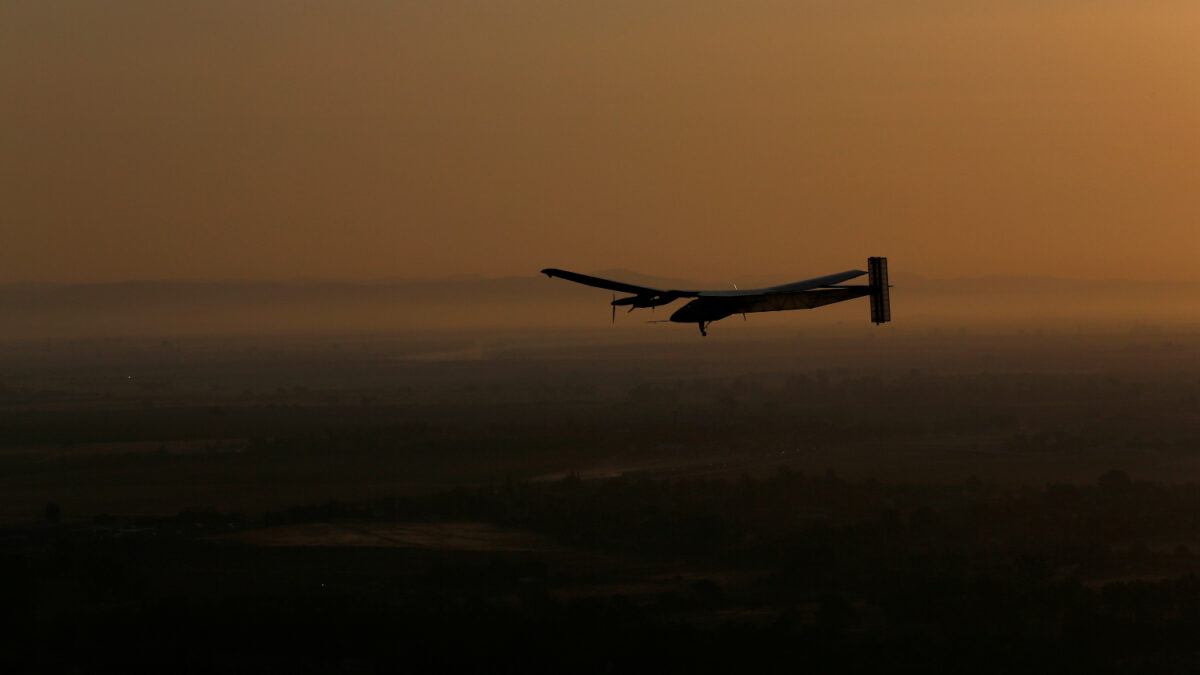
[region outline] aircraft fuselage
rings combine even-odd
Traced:
[[[674,312],[669,318],[670,322],[704,324],[731,316],[734,312],[729,308],[729,303],[722,298],[710,297],[700,297],[689,302]]]

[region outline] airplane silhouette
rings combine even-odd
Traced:
[[[877,324],[891,321],[887,261],[885,257],[870,257],[868,261],[868,271],[852,270],[763,289],[737,290],[664,290],[630,284],[553,268],[542,269],[540,273],[586,285],[634,295],[612,300],[613,322],[617,306],[629,306],[629,310],[665,305],[681,298],[695,298],[671,314],[669,321],[680,323],[697,323],[702,336],[706,335],[707,327],[713,322],[736,314],[813,308],[870,295],[871,321]],[[868,275],[868,285],[844,285],[840,282]]]

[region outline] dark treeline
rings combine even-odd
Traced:
[[[628,475],[605,480],[510,481],[413,497],[315,504],[251,515],[189,510],[171,518],[135,521],[104,517],[87,524],[29,527],[6,530],[3,563],[5,625],[15,648],[6,651],[7,673],[102,664],[151,667],[185,657],[196,671],[260,669],[360,672],[465,667],[510,670],[539,666],[587,671],[653,667],[714,671],[771,664],[870,671],[1092,672],[1179,671],[1195,668],[1200,627],[1200,580],[1191,545],[1200,533],[1200,487],[1132,481],[1123,471],[1109,471],[1092,484],[1009,489],[975,480],[939,485],[847,481],[831,473],[811,477],[785,467],[769,478],[704,479]],[[388,523],[484,521],[506,529],[540,533],[561,549],[452,553],[416,548],[277,548],[238,543],[212,533],[272,531],[312,523],[338,523],[350,528]]]

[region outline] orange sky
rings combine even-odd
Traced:
[[[888,255],[894,270],[936,277],[1006,274],[1200,280],[1200,2],[1003,0],[656,2],[651,0],[351,2],[9,1],[0,4],[0,281],[111,281],[133,279],[263,279],[532,274],[546,265],[587,271],[620,267],[669,276],[714,279],[777,274],[799,278],[862,265],[868,255]]]

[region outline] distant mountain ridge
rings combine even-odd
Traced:
[[[157,298],[178,297],[200,298],[226,296],[244,298],[365,295],[369,297],[396,296],[434,292],[504,294],[519,290],[539,295],[558,295],[554,288],[572,288],[595,292],[604,291],[534,274],[529,276],[483,277],[459,275],[436,279],[316,280],[274,280],[252,281],[213,280],[144,280],[86,283],[18,282],[0,284],[0,304],[25,296],[66,300],[129,297]],[[1182,293],[1200,293],[1200,282],[1156,281],[1117,279],[1089,280],[1049,277],[993,275],[967,278],[931,279],[916,275],[895,274],[891,281],[896,287],[925,292],[989,292],[1136,291]],[[584,273],[634,284],[663,289],[726,289],[736,283],[740,288],[756,288],[786,283],[801,279],[773,275],[723,281],[705,281],[655,276],[622,269],[612,269]]]
[[[608,304],[613,292],[534,274],[528,276],[493,278],[401,279],[358,281],[141,281],[89,284],[0,284],[0,339],[55,336],[240,332],[272,330],[403,330],[434,327],[574,325],[604,326],[612,320]],[[913,320],[912,327],[939,322],[955,325],[974,320],[1017,322],[1046,319],[1092,321],[1200,321],[1200,282],[1096,280],[1003,276],[940,280],[900,274],[893,278],[892,301],[895,321]],[[662,289],[726,289],[733,284],[657,277],[624,270],[601,270],[594,275]],[[804,313],[803,325],[866,319],[866,306],[842,306]],[[681,302],[645,316],[641,313],[618,317],[617,324],[631,325],[650,318],[665,319]],[[798,280],[775,276],[735,280],[741,289],[761,287]],[[794,325],[796,318],[760,319],[764,325]]]

